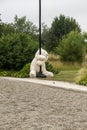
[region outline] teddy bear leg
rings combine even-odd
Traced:
[[[46,68],[45,63],[42,67],[43,74],[47,76],[45,77],[53,77],[55,75],[53,73],[46,70]]]
[[[31,78],[35,78],[36,76],[36,72],[34,70],[30,72],[30,76]]]
[[[47,71],[44,73],[47,77],[53,77],[55,75],[51,72]]]
[[[49,77],[53,77],[55,75],[51,72],[47,72],[47,76]]]

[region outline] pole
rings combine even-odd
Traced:
[[[39,0],[39,53],[41,56],[41,40],[42,42],[41,37],[41,0]],[[37,73],[37,77],[43,78],[47,78],[46,77],[42,72],[42,66],[40,66],[40,69],[38,75]]]
[[[39,0],[39,54],[41,54],[41,0]]]

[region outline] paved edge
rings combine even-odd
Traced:
[[[6,77],[0,77],[0,79],[4,79],[16,81],[20,81],[27,82],[35,84],[43,85],[48,86],[54,88],[58,88],[72,91],[81,92],[87,93],[87,87],[82,85],[78,85],[73,83],[64,82],[60,81],[44,80],[39,79],[35,78],[20,78]]]

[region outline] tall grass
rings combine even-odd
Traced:
[[[49,60],[48,60],[50,64],[52,64],[53,67],[59,69],[60,71],[65,70],[77,70],[81,68],[81,65],[77,63],[72,64],[74,63],[65,63],[60,61],[60,57],[58,55],[50,54],[49,55]]]
[[[55,77],[51,78],[53,80],[65,81],[70,82],[75,82],[75,77],[76,77],[78,72],[81,68],[81,65],[77,63],[72,64],[74,63],[65,63],[60,61],[60,57],[57,55],[53,54],[49,54],[49,60],[48,60],[51,65],[55,68],[59,70],[59,73],[53,76]]]
[[[78,72],[77,76],[75,80],[77,84],[79,84],[87,86],[87,55],[85,55],[84,59],[83,66]]]

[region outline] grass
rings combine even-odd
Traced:
[[[59,57],[54,55],[50,54],[49,61],[50,65],[51,63],[53,67],[59,70],[59,73],[54,75],[54,77],[49,79],[54,80],[62,81],[71,82],[75,82],[75,77],[77,76],[78,72],[81,68],[81,67],[82,66],[77,63],[71,64],[73,63],[63,63],[61,62]]]
[[[59,61],[49,61],[50,65],[51,63],[53,67],[56,68],[61,71],[66,70],[79,70],[81,67],[82,66],[76,63],[75,64],[69,63],[63,63]]]
[[[75,81],[75,78],[78,72],[79,71],[73,70],[74,71],[70,71],[62,70],[64,71],[60,71],[59,74],[55,75],[54,78],[56,80],[62,81],[73,82]]]
[[[68,70],[64,70],[62,71],[61,71],[57,74],[53,75],[55,76],[51,78],[47,78],[47,80],[52,80],[61,81],[70,82],[74,83],[75,81],[75,79],[78,73],[78,70],[75,70],[71,71],[73,70],[66,71]]]

